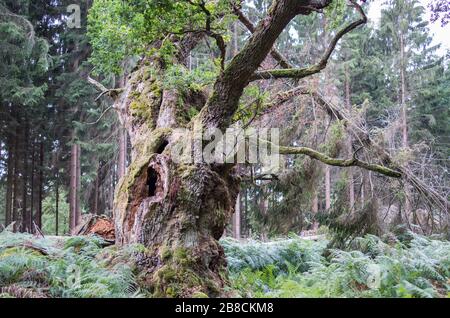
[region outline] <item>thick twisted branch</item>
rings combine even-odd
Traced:
[[[307,147],[293,147],[279,146],[278,148],[280,154],[288,155],[289,154],[297,154],[306,155],[312,158],[320,161],[328,165],[343,167],[357,166],[367,170],[373,171],[390,177],[397,178],[401,178],[402,174],[401,172],[381,165],[368,163],[360,160],[356,157],[356,153],[351,159],[342,159],[334,158],[327,156],[327,155]]]
[[[252,33],[256,32],[255,31],[255,27],[251,21],[246,17],[240,9],[235,6],[234,7],[234,12],[238,18],[241,23]],[[278,62],[281,67],[286,68],[291,68],[293,67],[288,61],[276,48],[272,48],[272,49],[270,53],[272,57],[273,58]]]

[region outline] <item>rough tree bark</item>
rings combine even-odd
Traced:
[[[127,139],[126,130],[121,127],[119,129],[119,143],[118,166],[118,177],[119,179],[123,177],[125,175],[126,171],[126,165],[127,145]]]

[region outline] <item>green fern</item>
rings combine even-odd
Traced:
[[[78,237],[51,239],[34,237],[28,234],[22,234],[3,231],[0,235],[0,288],[3,294],[12,295],[13,291],[17,290],[16,296],[25,295],[40,295],[44,297],[139,297],[140,295],[131,266],[124,262],[111,265],[95,257],[102,253],[103,239],[96,237]]]

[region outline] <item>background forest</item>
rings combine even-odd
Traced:
[[[251,297],[448,297],[450,290],[450,218],[448,213],[450,153],[450,51],[438,44],[430,30],[430,23],[440,24],[442,32],[450,32],[447,1],[377,0],[364,2],[361,7],[369,13],[373,5],[381,9],[378,22],[369,16],[369,22],[345,35],[338,44],[326,68],[320,73],[304,79],[254,81],[246,87],[232,120],[248,127],[280,128],[280,144],[311,147],[335,158],[357,157],[368,162],[374,161],[374,153],[367,145],[374,145],[388,154],[376,153],[377,159],[404,167],[408,182],[355,167],[343,168],[331,166],[304,156],[285,155],[280,174],[264,174],[259,165],[239,164],[237,168],[242,180],[234,213],[221,240],[227,257],[230,284],[227,292]],[[69,236],[94,215],[112,218],[116,186],[131,162],[131,143],[113,107],[113,95],[120,90],[141,59],[139,55],[128,52],[127,42],[134,38],[126,29],[119,35],[113,23],[102,16],[102,7],[109,7],[105,0],[0,0],[0,228],[6,228],[0,235],[0,295],[19,297],[127,297],[156,295],[141,286],[139,273],[127,260],[130,254],[142,252],[145,246],[131,245],[123,250],[110,247],[98,237]],[[347,9],[345,1],[337,1],[322,13],[295,17],[277,40],[275,50],[287,64],[302,67],[314,64],[322,55],[338,27],[357,16]],[[189,54],[187,68],[170,67],[164,75],[164,87],[185,91],[209,89],[220,71],[220,51],[211,39],[206,39]],[[268,11],[271,0],[242,1],[238,14],[227,22],[225,62],[230,61],[248,39],[254,26]],[[72,3],[80,6],[80,27],[71,25],[74,11],[67,9]],[[265,59],[261,69],[273,68],[281,59]],[[35,248],[11,251],[11,245],[30,245]],[[198,115],[198,109],[189,108],[188,119]],[[79,283],[69,283],[74,274]],[[107,42],[102,32],[110,34]]]

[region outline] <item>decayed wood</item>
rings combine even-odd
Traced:
[[[89,215],[85,215],[84,218],[83,223],[76,228],[73,233],[75,235],[89,235],[93,234],[97,235],[101,237],[106,241],[110,243],[114,243],[115,239],[115,234],[114,221],[110,218],[106,216],[102,215],[95,215],[91,214]]]

